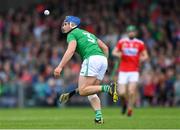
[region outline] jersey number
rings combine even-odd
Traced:
[[[92,38],[94,37],[91,37],[90,33],[84,32],[82,33],[87,36],[89,42],[95,43],[95,39]]]

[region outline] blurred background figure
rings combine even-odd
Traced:
[[[60,25],[66,15],[74,15],[80,17],[83,22],[81,27],[97,36],[105,42],[111,51],[119,39],[126,36],[125,31],[127,26],[132,24],[137,26],[139,33],[138,38],[142,39],[146,46],[149,56],[149,60],[143,64],[140,70],[140,82],[138,85],[138,97],[137,101],[138,106],[170,106],[179,105],[179,95],[180,86],[179,82],[180,68],[180,27],[179,10],[180,0],[150,0],[146,1],[138,0],[113,0],[109,1],[99,0],[49,0],[18,0],[9,1],[11,0],[1,1],[0,10],[0,107],[16,107],[49,106],[59,106],[54,100],[57,94],[73,90],[77,85],[78,74],[80,69],[79,59],[78,55],[73,57],[73,61],[68,64],[63,72],[63,76],[59,79],[52,79],[52,72],[55,67],[62,58],[66,48],[66,43],[65,36],[60,31]],[[114,57],[110,51],[108,71],[103,82],[107,83],[111,79],[112,73],[112,69],[115,63]],[[77,96],[77,100],[71,100],[66,105],[78,104],[87,106],[88,102],[85,98]],[[103,106],[112,105],[111,98],[101,93],[102,99]],[[50,10],[50,15],[44,15],[43,12],[46,8]]]
[[[139,73],[140,63],[143,62],[147,61],[149,57],[147,51],[146,47],[143,41],[139,39],[135,38],[137,37],[137,33],[138,31],[134,25],[129,25],[126,30],[128,36],[119,40],[116,45],[112,52],[112,55],[118,57],[120,61],[118,71],[118,81],[117,79],[118,85],[117,92],[120,98],[121,102],[122,110],[122,114],[127,114],[127,116],[132,116],[133,111],[133,107],[135,104],[136,99],[136,95],[137,85],[139,81]]]

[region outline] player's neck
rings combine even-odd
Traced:
[[[74,27],[76,28],[71,29],[67,34],[71,32],[75,29],[79,27]]]
[[[131,40],[135,39],[135,37],[129,37],[129,40]]]

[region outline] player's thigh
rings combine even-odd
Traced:
[[[89,76],[79,76],[78,87],[81,88],[82,88],[89,85],[99,85],[101,82],[102,81],[96,78],[97,77]]]
[[[118,77],[118,86],[117,91],[119,95],[124,95],[126,92],[128,80],[128,74],[125,72],[119,72]]]
[[[128,91],[130,94],[134,94],[136,91],[137,83],[139,79],[139,72],[130,72],[129,75],[129,80]]]
[[[79,90],[85,88],[87,86],[91,85],[95,85],[97,78],[93,76],[81,76],[80,74],[78,82],[78,86]]]
[[[81,89],[89,85],[94,85],[96,81],[97,78],[96,77],[97,73],[96,75],[95,69],[96,69],[90,61],[91,60],[90,57],[86,59],[85,59],[82,64],[81,67],[79,79],[78,84],[78,88]]]
[[[118,95],[121,95],[119,96],[124,95],[126,94],[127,86],[126,84],[118,84],[117,91]]]
[[[100,85],[101,81],[102,80],[96,79],[94,86],[95,85]]]

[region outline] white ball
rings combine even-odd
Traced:
[[[50,11],[48,10],[44,10],[44,15],[49,15],[50,13]]]

